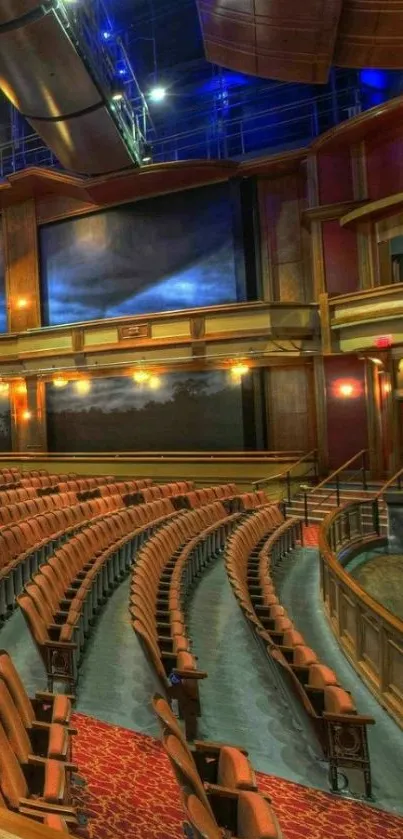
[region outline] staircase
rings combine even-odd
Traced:
[[[346,482],[339,485],[339,502],[338,504],[336,485],[330,483],[316,491],[314,487],[305,491],[301,489],[286,506],[287,516],[294,516],[305,519],[305,492],[307,499],[308,524],[320,524],[327,514],[343,504],[354,501],[370,500],[381,490],[382,482],[375,481],[368,484],[367,489],[363,489],[361,483]],[[387,533],[387,505],[381,497],[379,502],[379,517],[381,533]],[[363,513],[363,521],[368,517],[368,524],[372,520],[370,510],[368,510],[368,514]]]

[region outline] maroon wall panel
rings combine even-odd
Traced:
[[[403,191],[403,131],[399,129],[399,136],[386,136],[381,138],[378,134],[374,140],[366,140],[367,175],[369,199],[376,200],[397,192]]]
[[[348,145],[344,148],[336,151],[330,154],[319,153],[317,159],[319,194],[319,204],[330,204],[353,200],[353,186],[350,150]]]
[[[326,289],[329,294],[339,294],[353,292],[359,290],[357,243],[356,231],[341,227],[338,219],[326,221],[322,225],[322,231]]]
[[[367,418],[365,388],[365,364],[355,356],[325,358],[325,374],[327,405],[327,428],[330,469],[336,469],[360,450],[368,446]],[[343,386],[352,387],[351,395],[345,396],[340,392]]]

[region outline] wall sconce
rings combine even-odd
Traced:
[[[231,375],[234,380],[238,381],[245,375],[249,374],[249,365],[244,362],[235,362],[231,367]]]
[[[59,388],[63,388],[67,386],[68,385],[68,381],[65,377],[61,376],[55,376],[53,379],[53,383],[54,387]]]
[[[91,388],[91,381],[88,379],[80,379],[75,382],[75,388],[78,394],[82,395],[86,395],[90,392]]]
[[[158,390],[161,386],[161,380],[158,376],[154,375],[153,375],[149,378],[148,382],[148,386],[153,390]]]
[[[25,382],[20,382],[16,385],[15,392],[19,395],[25,395],[27,391],[26,384]]]
[[[383,365],[383,361],[380,359],[376,357],[368,357],[371,362],[378,367],[382,367]]]
[[[384,394],[386,395],[391,393],[392,391],[392,386],[391,382],[387,381],[384,381],[382,385],[382,389]]]
[[[16,299],[16,307],[18,310],[22,310],[28,308],[29,304],[29,302],[28,298],[21,296]]]
[[[150,378],[150,373],[147,371],[143,369],[138,369],[140,370],[135,371],[133,375],[133,379],[136,384],[145,384]]]
[[[23,420],[25,421],[29,421],[32,417],[32,412],[28,410],[24,410],[21,415]]]

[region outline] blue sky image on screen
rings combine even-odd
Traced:
[[[160,386],[153,390],[148,384],[138,385],[129,377],[117,377],[95,378],[90,381],[90,391],[85,394],[78,393],[74,381],[61,391],[49,383],[46,387],[47,418],[49,449],[55,451],[162,451],[243,449],[244,433],[241,383],[233,381],[228,370],[166,373],[158,377]]]
[[[183,309],[237,301],[237,284],[231,191],[227,183],[152,199],[51,225],[42,229],[40,235],[44,312],[44,322],[53,325],[110,317]],[[238,299],[245,299],[242,291]]]
[[[2,231],[0,225],[0,333],[7,332],[7,309],[6,305],[5,282],[4,248]]]

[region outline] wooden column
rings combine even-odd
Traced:
[[[368,359],[365,360],[366,401],[367,417],[369,460],[369,466],[372,476],[377,477],[381,475],[383,471],[382,435],[381,428],[380,401],[378,374],[377,367]]]
[[[328,472],[329,464],[329,459],[327,429],[327,407],[325,377],[324,364],[323,357],[314,356],[314,380],[316,417],[317,437],[318,461],[319,474],[324,475]]]
[[[12,442],[14,451],[23,452],[41,452],[47,450],[45,393],[45,384],[35,376],[28,376],[24,382],[12,383],[10,391],[12,428]]]
[[[37,229],[35,207],[35,203],[33,199],[3,209],[2,218],[4,243],[6,291],[8,311],[8,329],[13,333],[40,326],[39,270],[37,240]]]

